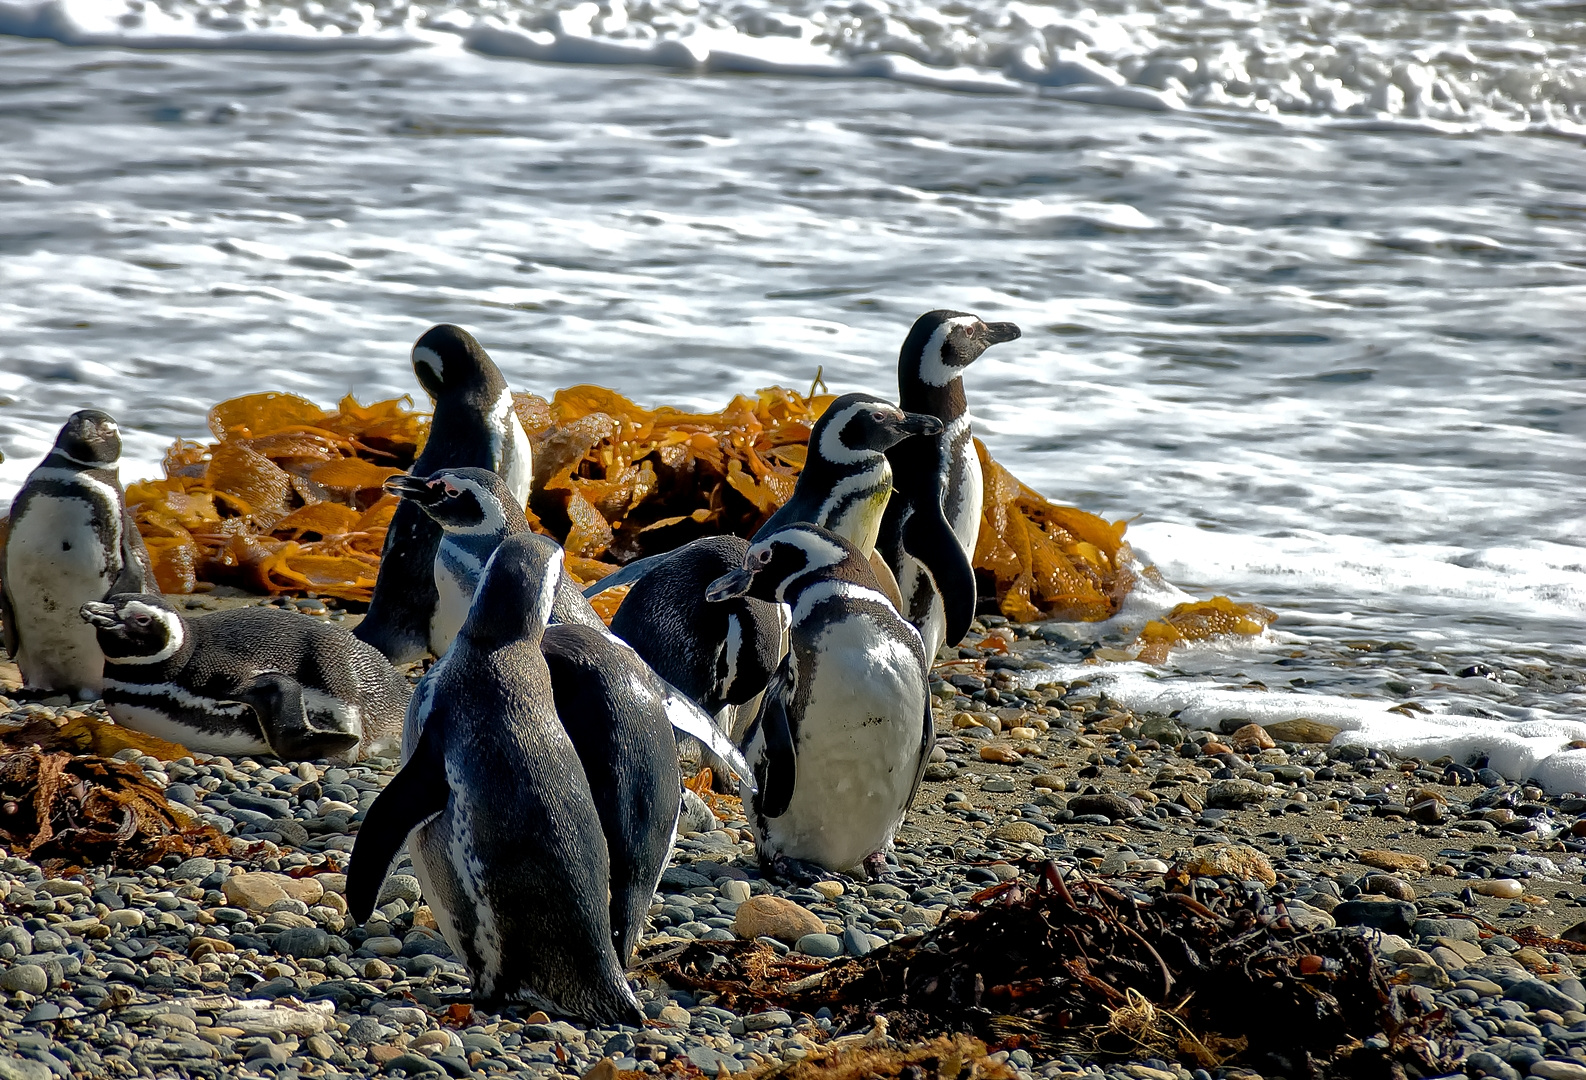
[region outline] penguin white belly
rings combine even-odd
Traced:
[[[465,577],[459,574],[447,558],[447,544],[443,541],[434,563],[434,578],[437,591],[437,601],[431,617],[428,640],[431,652],[438,657],[443,656],[460,631],[472,602],[475,582],[472,576]]]
[[[85,500],[62,497],[32,498],[21,518],[13,523],[5,557],[9,575],[5,584],[10,597],[20,642],[17,662],[27,686],[67,690],[86,700],[99,696],[104,660],[94,629],[78,613],[83,603],[102,600],[116,573],[106,565],[105,544],[95,531],[92,505]]]
[[[925,692],[916,655],[904,642],[878,635],[870,621],[858,616],[830,624],[809,647],[814,661],[805,711],[797,720],[795,788],[786,814],[764,821],[766,848],[773,855],[786,855],[836,869],[851,867],[890,844],[914,789],[923,738]]]
[[[107,711],[116,723],[133,730],[178,744],[199,753],[228,755],[247,754],[270,754],[270,748],[259,731],[250,709],[237,703],[211,703],[217,706],[229,705],[237,711],[237,726],[230,730],[202,732],[191,725],[178,720],[155,705],[124,702],[107,702]],[[138,684],[138,691],[185,692],[171,684],[158,684],[147,686]],[[188,694],[188,698],[197,701],[196,696]]]
[[[430,903],[443,937],[458,957],[466,958],[478,976],[482,992],[493,992],[502,974],[504,957],[501,924],[484,884],[486,871],[475,845],[468,798],[459,796],[455,785],[446,810],[415,829],[409,842],[411,860],[426,900]],[[449,786],[456,781],[449,762],[447,768]]]
[[[975,449],[967,415],[954,422],[944,435],[949,449],[948,475],[943,490],[943,505],[946,518],[961,547],[972,564],[979,533],[984,497],[984,481],[978,454]]]

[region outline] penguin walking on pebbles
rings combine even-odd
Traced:
[[[187,618],[160,595],[119,594],[81,606],[81,619],[92,625],[104,658],[103,697],[116,723],[210,754],[272,754],[281,758],[366,756],[396,747],[410,696],[408,684],[383,657],[345,631],[301,613],[270,606],[238,608]]]
[[[447,941],[469,967],[477,1003],[485,1009],[516,1001],[592,1024],[640,1024],[644,1018],[623,974],[623,962],[664,864],[677,814],[680,787],[663,707],[641,665],[624,665],[588,627],[548,627],[561,573],[561,550],[547,538],[521,533],[504,541],[489,562],[461,632],[443,661],[425,674],[409,719],[418,736],[411,757],[371,807],[354,846],[348,881],[349,911],[360,921],[371,915],[378,890],[399,848],[408,841],[415,870]]]
[[[766,691],[744,747],[758,786],[750,802],[761,866],[779,878],[818,877],[862,864],[871,876],[880,876],[887,850],[919,785],[935,739],[928,697],[928,666],[920,636],[878,589],[874,575],[854,544],[816,525],[793,525],[753,544],[742,566],[712,584],[705,595],[712,602],[745,595],[790,606],[789,649]]]
[[[460,327],[442,323],[428,330],[413,346],[412,361],[416,376],[434,404],[430,433],[411,473],[426,477],[445,468],[485,468],[500,474],[520,509],[527,503],[533,461],[528,438],[514,410],[511,393],[501,372],[476,340]],[[387,533],[380,570],[367,614],[353,633],[398,664],[418,659],[426,650],[438,597],[432,569],[441,534],[441,528],[416,505],[404,500],[397,508]]]
[[[417,506],[443,530],[433,564],[433,577],[437,598],[428,630],[428,649],[437,657],[443,656],[458,633],[471,604],[485,564],[504,539],[531,530],[526,514],[502,476],[486,468],[444,469],[425,477],[403,474],[387,479],[384,489]],[[553,609],[553,621],[605,627],[575,583],[563,575]]]
[[[945,426],[941,434],[900,444],[889,451],[896,488],[882,528],[881,550],[897,580],[904,614],[921,630],[931,658],[943,643],[956,644],[972,620],[976,598],[971,567],[981,523],[984,482],[968,416],[962,381],[963,371],[992,345],[1020,338],[1021,330],[1011,322],[987,323],[972,314],[939,309],[922,315],[914,324],[899,351],[899,402],[904,409],[934,416]],[[963,555],[962,562],[951,554],[928,500],[934,495],[941,507],[941,515]]]
[[[83,701],[99,696],[104,661],[93,630],[78,616],[82,604],[119,592],[142,592],[155,582],[147,552],[126,505],[117,472],[122,440],[113,417],[93,409],[75,412],[62,428],[51,451],[25,481],[12,503],[9,531],[0,558],[0,626],[7,652],[16,659],[25,687],[37,692],[62,692]]]

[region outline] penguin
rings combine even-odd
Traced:
[[[310,753],[344,757],[367,756],[396,747],[410,696],[409,684],[378,652],[340,628],[295,611],[269,606],[230,609],[187,618],[160,595],[120,594],[81,606],[81,618],[93,626],[104,659],[103,698],[115,722],[207,754],[273,754],[284,759]]]
[[[25,687],[44,693],[63,692],[81,701],[99,697],[104,662],[92,629],[77,615],[81,605],[120,592],[144,592],[155,580],[146,548],[127,508],[117,472],[122,440],[115,420],[105,412],[91,409],[74,412],[60,431],[51,451],[27,478],[12,503],[9,531],[0,555],[0,627],[8,654],[16,659]]]
[[[920,635],[879,591],[868,563],[850,541],[815,525],[797,523],[751,545],[743,565],[714,582],[705,593],[709,602],[749,596],[790,606],[789,645],[748,730],[745,751],[758,786],[749,803],[760,862],[768,874],[782,879],[818,877],[861,864],[872,878],[881,875],[886,853],[919,785],[935,740],[928,695],[928,665]]]
[[[564,717],[558,708],[544,641],[561,574],[561,553],[553,541],[530,534],[508,537],[490,559],[461,632],[442,662],[425,673],[409,719],[418,736],[409,759],[371,807],[354,844],[347,888],[349,912],[360,921],[368,919],[391,863],[404,842],[444,937],[470,970],[476,1005],[490,1010],[515,1001],[594,1025],[641,1024],[644,1017],[624,975],[613,925],[613,855],[596,800],[596,788],[567,723],[589,736],[588,725],[606,724],[615,729],[584,744],[593,758],[609,752],[612,782],[652,779],[648,770],[664,771],[671,751],[655,757],[655,718],[643,708],[611,707],[605,682],[578,680],[578,707],[607,710],[602,716]],[[657,829],[657,816],[649,815],[643,840]],[[659,824],[668,843],[675,818]]]
[[[533,466],[529,440],[513,408],[512,396],[504,377],[479,343],[465,329],[442,323],[425,332],[412,347],[412,362],[417,379],[433,401],[434,411],[428,438],[411,471],[415,476],[429,476],[444,468],[484,468],[500,473],[520,510],[527,502]],[[404,500],[397,508],[387,532],[380,569],[367,614],[353,632],[398,664],[419,658],[427,648],[431,620],[438,600],[431,571],[442,530],[416,505]]]
[[[938,464],[944,514],[967,557],[973,560],[980,524],[983,495],[983,479],[972,436],[961,379],[964,369],[992,345],[1020,338],[1020,327],[1010,322],[986,323],[973,314],[939,309],[918,317],[899,352],[899,404],[904,410],[932,415],[943,423],[942,454]],[[919,441],[896,449],[892,455],[894,472],[916,458],[920,445]]]
[[[792,496],[760,528],[750,542],[758,541],[796,522],[813,522],[851,541],[867,558],[874,549],[893,484],[893,470],[885,452],[915,435],[934,436],[943,432],[943,421],[922,413],[907,413],[879,397],[853,392],[836,399],[813,425],[805,465],[799,476]]]
[[[899,387],[901,407],[934,416],[945,425],[941,434],[900,444],[889,450],[895,489],[882,524],[879,549],[897,582],[903,614],[919,629],[931,659],[944,644],[957,644],[973,619],[977,598],[972,564],[979,532],[983,501],[983,477],[970,426],[961,379],[962,371],[991,345],[1016,339],[1022,334],[1014,323],[987,323],[968,313],[940,310],[922,314],[908,333],[899,354]]]
[[[502,476],[486,468],[444,469],[423,478],[403,473],[386,480],[385,490],[415,504],[443,530],[433,563],[433,576],[437,597],[428,630],[428,650],[439,658],[446,652],[465,618],[485,563],[505,537],[531,531],[526,515]],[[553,610],[553,620],[604,628],[604,624],[574,583],[563,575]]]

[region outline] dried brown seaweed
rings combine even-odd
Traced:
[[[0,841],[9,852],[32,859],[47,871],[57,873],[84,866],[105,864],[140,869],[169,855],[188,856],[227,853],[227,839],[216,830],[177,815],[159,787],[148,779],[139,766],[83,751],[97,742],[88,724],[108,729],[115,726],[83,718],[59,728],[48,720],[35,720],[6,734],[0,745]]]
[[[905,939],[864,957],[819,968],[752,943],[694,943],[645,958],[645,966],[676,985],[713,994],[729,1008],[776,1006],[807,1011],[830,1007],[844,1030],[865,1030],[884,1015],[894,1036],[908,1041],[967,1030],[995,1045],[1122,1059],[1158,1056],[1201,1067],[1240,1064],[1292,1077],[1390,1076],[1395,1063],[1412,1064],[1428,1075],[1447,1066],[1434,1040],[1443,1015],[1422,1013],[1386,980],[1369,941],[1349,931],[1302,934],[1265,892],[1228,889],[1204,903],[1187,895],[1092,879],[1065,882],[1049,863],[1033,888],[1010,882],[977,895],[970,910],[917,938]]]

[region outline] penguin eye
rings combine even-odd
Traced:
[[[152,617],[146,614],[136,614],[131,619],[132,623],[139,627],[147,627],[152,621]]]
[[[884,421],[886,418],[886,414],[880,411],[874,411],[871,415],[873,420],[880,422]]]
[[[756,557],[758,564],[765,565],[771,561],[772,555],[769,549],[764,549],[757,553]]]

